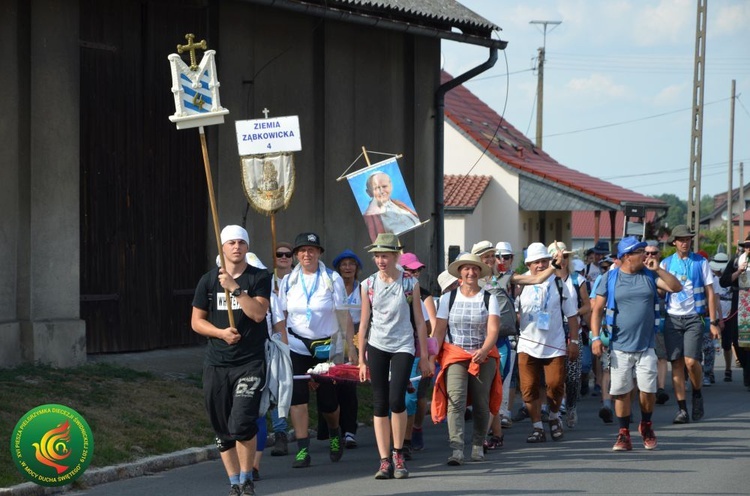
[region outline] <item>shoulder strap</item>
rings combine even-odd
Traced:
[[[485,308],[487,309],[488,313],[489,311],[490,299],[493,295],[488,292],[489,291],[484,291],[484,298],[483,296]],[[501,292],[505,291],[501,288],[499,288]]]
[[[454,288],[450,293],[448,305],[448,323],[446,326],[446,330],[448,342],[452,344],[453,343],[452,334],[451,336],[449,321],[450,317],[450,313],[457,294],[458,288]]]
[[[556,275],[554,280],[559,294],[560,308],[561,315],[563,324],[566,321],[563,309],[563,285],[562,280],[558,277]]]

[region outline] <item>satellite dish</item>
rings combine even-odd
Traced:
[[[726,211],[724,211],[721,215],[721,219],[724,221],[726,221],[728,219],[728,215]]]

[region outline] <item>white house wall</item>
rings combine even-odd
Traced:
[[[518,175],[498,165],[495,158],[487,154],[482,155],[483,149],[477,147],[448,120],[446,120],[445,131],[445,174],[462,175],[466,174],[491,176],[492,180],[475,211],[466,218],[462,232],[452,232],[459,229],[459,224],[448,220],[449,212],[446,213],[445,231],[446,253],[451,244],[471,247],[474,242],[485,239],[495,243],[508,240],[517,251],[522,243],[522,231],[518,205],[519,199],[519,180]]]

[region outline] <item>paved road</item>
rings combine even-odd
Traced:
[[[358,449],[347,451],[338,465],[328,461],[326,442],[311,441],[312,467],[305,469],[291,469],[292,456],[278,457],[264,456],[261,468],[262,480],[255,485],[258,495],[330,495],[349,494],[363,495],[404,494],[421,495],[572,494],[618,494],[747,495],[750,491],[750,394],[741,384],[741,370],[735,369],[733,383],[720,382],[704,389],[706,416],[703,421],[681,426],[670,424],[677,408],[673,397],[666,405],[656,407],[654,422],[660,448],[651,452],[644,450],[634,424],[634,450],[630,452],[611,452],[617,429],[615,424],[604,425],[598,417],[598,398],[585,397],[579,406],[579,427],[566,431],[564,441],[531,446],[524,441],[530,430],[529,420],[517,423],[506,432],[504,449],[489,454],[484,462],[450,468],[445,462],[449,453],[445,424],[425,426],[426,450],[417,453],[409,464],[410,479],[381,481],[373,479],[378,463],[372,428],[360,429]],[[169,494],[192,495],[226,495],[229,489],[220,461],[210,461],[147,476],[96,486],[88,490],[69,493],[78,496],[135,496]],[[723,362],[717,358],[717,377],[723,378]]]

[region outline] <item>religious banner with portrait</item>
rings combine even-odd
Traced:
[[[405,184],[397,159],[393,157],[345,176],[348,181],[368,230],[368,233],[373,243],[379,233],[388,232],[398,235],[411,231],[425,223],[420,220]]]

